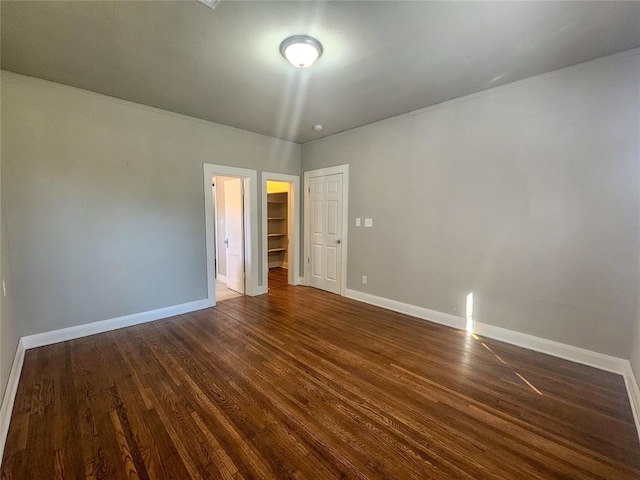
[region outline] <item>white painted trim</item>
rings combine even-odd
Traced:
[[[258,296],[260,295],[267,294],[268,292],[268,286],[264,285],[266,286],[262,286],[258,287],[258,290],[254,296]]]
[[[626,360],[619,358],[578,347],[523,333],[479,322],[474,322],[473,333],[538,352],[564,359],[610,372],[624,374]]]
[[[288,260],[291,267],[288,270],[288,283],[291,285],[297,285],[299,267],[300,251],[300,229],[301,219],[300,214],[301,210],[300,205],[300,176],[267,172],[262,172],[262,232],[263,286],[268,290],[268,255],[267,250],[268,246],[267,235],[268,226],[267,213],[267,181],[270,180],[289,183],[288,200],[288,211],[293,213],[293,215],[288,215],[288,238],[289,242],[288,251]]]
[[[473,333],[485,337],[490,338],[535,351],[614,373],[625,374],[627,360],[554,341],[508,329],[474,321],[473,326]],[[353,290],[347,290],[347,297],[384,308],[427,320],[465,331],[466,323],[465,318],[365,293]]]
[[[0,459],[2,457],[25,355],[25,350],[152,321],[206,308],[209,306],[209,299],[202,300],[97,322],[24,337],[19,340],[0,411]],[[627,389],[637,431],[640,438],[640,391],[629,361],[517,332],[484,324],[475,324],[479,326],[477,333],[492,338],[580,363],[585,363],[591,366],[623,375]],[[349,289],[345,291],[347,297],[359,301],[459,329],[463,329],[466,323],[464,318]]]
[[[204,299],[196,301],[162,308],[91,323],[60,329],[22,337],[22,341],[25,349],[29,349],[106,332],[126,327],[187,313],[210,307],[208,299]]]
[[[457,329],[464,330],[466,322],[464,318],[449,314],[385,298],[354,290],[346,289],[346,297],[390,310],[405,314],[422,319],[431,321]]]
[[[210,307],[208,299],[201,300],[106,320],[22,337],[19,341],[0,410],[0,459],[2,459],[3,452],[7,437],[12,412],[24,360],[25,351],[29,349],[106,332],[125,327],[162,319]]]
[[[309,196],[309,183],[311,178],[336,174],[343,174],[343,215],[342,236],[341,243],[342,247],[341,268],[341,278],[340,295],[347,296],[346,290],[347,273],[348,235],[348,229],[349,221],[348,217],[349,183],[349,164],[342,165],[307,171],[304,172],[304,254],[303,262],[304,266],[304,285],[309,285],[309,262],[307,256],[310,250],[310,240],[309,231],[310,227]]]
[[[226,284],[227,282],[227,280],[226,275],[223,275],[218,273],[217,278],[219,281]]]
[[[214,239],[214,202],[211,185],[213,176],[223,176],[238,177],[243,179],[244,187],[245,229],[245,268],[246,276],[245,291],[246,295],[253,296],[261,294],[261,290],[258,280],[258,225],[257,188],[257,170],[211,164],[203,164],[203,175],[205,214],[205,232],[207,283],[209,306],[215,306],[215,277],[214,258],[216,245]]]
[[[631,363],[627,360],[625,360],[625,371],[623,375],[627,389],[628,394],[632,411],[637,432],[640,440],[640,391]]]
[[[622,375],[626,386],[637,432],[640,440],[640,391],[629,360],[600,353],[515,331],[479,322],[474,322],[473,333],[517,346],[602,370]],[[362,302],[461,330],[465,330],[466,324],[466,319],[453,315],[349,289],[345,292],[347,297]]]
[[[8,381],[0,409],[0,460],[2,459],[8,433],[12,413],[18,386],[22,370],[24,360],[25,350],[24,344],[22,338],[18,342]]]
[[[297,285],[308,285],[305,282],[305,278],[302,276],[298,277],[297,278]]]

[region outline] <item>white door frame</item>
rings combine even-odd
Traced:
[[[215,272],[214,259],[216,246],[214,240],[214,203],[212,187],[212,177],[217,176],[226,176],[242,178],[244,185],[244,214],[245,236],[245,270],[246,274],[245,287],[245,294],[251,296],[258,295],[262,293],[258,283],[258,266],[257,187],[257,171],[249,169],[204,163],[203,168],[203,175],[205,214],[206,262],[208,301],[210,306],[215,306]]]
[[[271,180],[289,183],[288,206],[288,239],[289,243],[288,248],[288,284],[292,285],[296,285],[300,284],[299,270],[300,248],[300,177],[293,175],[283,174],[268,172],[262,172],[262,233],[263,285],[268,287],[268,255],[267,251],[268,247],[267,236],[268,229],[267,210],[267,181]]]
[[[304,285],[310,285],[309,272],[310,259],[309,255],[310,249],[310,229],[311,227],[309,205],[309,196],[310,192],[309,185],[311,178],[337,174],[343,174],[342,229],[342,239],[341,272],[340,295],[345,296],[346,292],[347,270],[348,222],[348,216],[349,180],[348,176],[349,172],[349,164],[308,171],[304,172]]]

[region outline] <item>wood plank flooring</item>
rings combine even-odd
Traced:
[[[466,479],[575,478],[640,479],[640,448],[622,377],[468,334],[305,287],[287,287],[283,271],[270,271],[270,294],[259,297],[239,297],[225,301],[216,308],[27,351],[2,465],[4,479],[178,479],[239,478],[352,479]]]

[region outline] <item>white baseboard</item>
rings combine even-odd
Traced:
[[[632,367],[630,361],[624,361],[626,362],[624,375],[623,375],[627,389],[637,431],[640,439],[640,390]]]
[[[209,307],[209,303],[207,299],[192,302],[134,314],[72,327],[26,336],[21,339],[25,349],[29,349],[92,335],[130,326],[148,322],[207,308]]]
[[[19,339],[16,351],[9,376],[8,381],[0,409],[0,461],[3,457],[4,449],[6,442],[12,413],[20,377],[24,360],[25,348],[22,339]]]
[[[302,285],[302,286],[306,285],[304,277],[297,277],[296,280],[296,285]]]
[[[523,333],[479,322],[474,322],[473,333],[482,336],[550,355],[618,374],[625,375],[627,360],[600,353]],[[346,296],[350,298],[437,323],[461,330],[466,329],[466,320],[461,317],[429,309],[352,290],[346,290]]]
[[[208,299],[187,303],[139,313],[72,327],[27,336],[20,338],[0,410],[0,459],[2,458],[15,398],[24,360],[25,351],[29,349],[83,337],[174,316],[210,307]]]
[[[606,371],[624,375],[628,360],[604,354],[535,336],[479,322],[474,322],[474,333],[486,337],[494,339],[535,351],[589,366]]]
[[[474,322],[474,334],[490,338],[531,350],[546,354],[614,373],[622,375],[625,381],[637,432],[640,439],[640,391],[630,364],[628,360],[596,352],[527,334],[479,322]],[[466,329],[466,322],[464,318],[393,300],[353,290],[347,289],[345,296],[352,299],[444,325],[461,330]]]
[[[226,275],[218,274],[216,279],[225,284],[227,283],[227,279]]]
[[[269,293],[268,292],[268,286],[264,285],[263,286],[259,286],[257,291],[256,291],[255,295],[251,295],[253,296],[257,296],[265,294]]]
[[[25,350],[113,330],[203,309],[209,307],[208,299],[183,304],[68,328],[22,337],[19,341],[0,411],[0,459],[3,451],[23,363]],[[487,324],[476,322],[474,326],[474,332],[480,335],[550,355],[623,375],[627,389],[637,431],[640,437],[640,391],[631,366],[628,360],[603,354]],[[465,329],[466,322],[464,318],[353,290],[346,289],[346,297],[377,306],[458,329]],[[304,277],[297,277],[298,285],[304,285]]]
[[[347,289],[345,293],[346,297],[383,308],[441,324],[458,329],[465,329],[466,321],[464,318],[449,314],[385,298],[358,291]]]

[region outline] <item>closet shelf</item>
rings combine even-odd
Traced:
[[[287,199],[289,195],[285,192],[273,193],[267,195],[267,218],[269,221],[267,227],[267,240],[268,264],[269,268],[282,267],[287,264],[288,256],[288,243],[287,222],[289,215]]]

